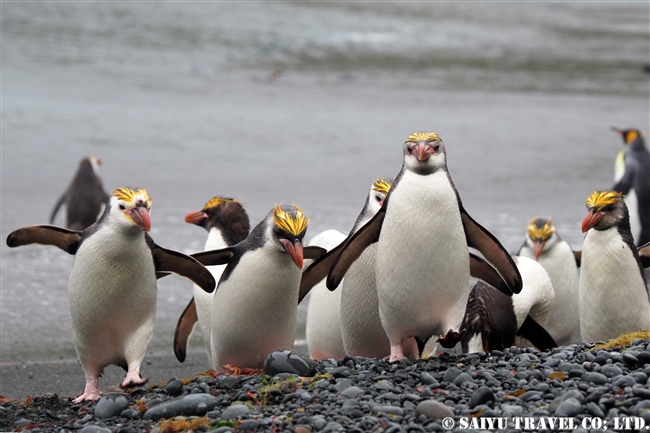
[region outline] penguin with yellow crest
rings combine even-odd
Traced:
[[[650,300],[642,263],[630,231],[629,216],[622,194],[614,191],[596,191],[588,197],[586,204],[588,212],[582,223],[582,230],[586,235],[583,243],[579,291],[580,326],[582,341],[593,342],[615,338],[622,333],[634,332],[640,329],[650,329]]]
[[[172,272],[189,278],[207,292],[214,291],[215,281],[210,272],[192,257],[157,246],[147,233],[150,229],[151,198],[145,189],[118,188],[112,192],[107,207],[98,221],[81,232],[47,225],[25,227],[12,232],[7,239],[8,246],[13,247],[31,244],[53,245],[75,256],[69,282],[69,300],[73,343],[86,377],[85,390],[74,402],[100,399],[99,377],[106,366],[116,364],[128,371],[119,386],[126,387],[140,385],[146,382],[139,371],[153,333],[155,319],[157,291],[156,284],[157,277]]]

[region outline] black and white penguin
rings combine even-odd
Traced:
[[[341,290],[329,291],[323,280],[311,289],[307,312],[305,332],[310,359],[323,360],[328,358],[343,359],[346,354],[344,349],[341,331],[341,320],[340,316],[341,302]],[[329,250],[338,246],[346,239],[346,235],[338,230],[329,229],[318,234],[309,241],[308,245],[316,245]]]
[[[576,313],[579,309],[578,295],[579,277],[579,270],[574,251],[568,243],[561,239],[551,218],[536,217],[531,220],[527,228],[527,234],[525,240],[518,253],[519,256],[531,258],[539,262],[544,268],[551,279],[555,295],[554,300],[545,325],[546,329],[558,344],[563,346],[571,344],[574,333],[579,329],[579,317]]]
[[[402,359],[408,354],[418,354],[416,338],[424,340],[432,336],[446,336],[438,340],[446,347],[455,345],[460,339],[458,331],[463,318],[470,289],[470,268],[472,264],[467,246],[478,249],[489,262],[498,270],[497,279],[502,280],[498,288],[508,294],[519,293],[522,285],[521,277],[511,257],[495,237],[471,218],[463,207],[456,189],[447,170],[445,146],[436,133],[418,132],[409,136],[403,146],[404,158],[402,167],[382,207],[374,217],[346,241],[333,263],[326,282],[329,288],[336,288],[352,264],[370,244],[377,242],[375,270],[380,319],[391,344],[391,361]],[[495,272],[489,265],[484,268]],[[479,260],[482,265],[488,264]]]
[[[50,224],[52,224],[61,205],[65,202],[67,215],[66,218],[66,228],[73,230],[83,230],[95,222],[100,214],[103,206],[105,206],[109,199],[109,195],[104,191],[100,177],[98,175],[98,167],[101,163],[101,160],[93,156],[84,158],[80,161],[78,169],[70,185],[58,200],[53,209],[50,218]]]
[[[586,234],[583,244],[579,291],[580,329],[583,342],[592,342],[616,338],[622,333],[634,332],[640,329],[650,329],[650,302],[641,260],[630,231],[628,211],[621,193],[613,191],[596,191],[589,196],[586,203],[588,212],[582,223],[582,231]]]
[[[156,286],[157,272],[172,272],[189,278],[208,292],[214,291],[215,281],[210,272],[194,259],[186,255],[159,247],[149,236],[151,199],[145,189],[118,188],[112,192],[108,205],[99,220],[81,232],[52,226],[32,226],[19,229],[8,235],[7,244],[11,247],[32,244],[54,245],[75,256],[69,282],[69,297],[73,343],[86,377],[85,391],[74,401],[97,400],[101,396],[98,380],[104,368],[111,364],[122,366],[127,372],[120,385],[126,387],[143,384],[147,379],[140,376],[139,370],[153,333],[156,309]]]
[[[266,356],[273,351],[292,348],[296,333],[297,307],[300,298],[299,289],[303,259],[315,259],[326,251],[322,248],[310,246],[303,247],[303,240],[309,220],[298,206],[275,206],[263,221],[256,226],[245,240],[232,247],[194,254],[195,258],[205,265],[227,264],[216,289],[212,306],[211,329],[212,368],[223,372],[225,364],[241,368],[261,368]]]
[[[185,217],[185,222],[202,227],[209,233],[205,245],[205,251],[225,248],[236,244],[244,240],[248,235],[250,228],[249,218],[242,204],[236,200],[224,197],[212,197],[201,210],[188,213]],[[210,320],[214,293],[207,293],[195,284],[193,297],[179,318],[174,337],[174,351],[177,358],[180,362],[185,361],[187,346],[193,330],[198,320],[202,337],[210,365],[212,366],[210,338],[211,329]],[[225,265],[207,267],[217,282],[225,269]]]
[[[645,143],[644,134],[640,131],[636,129],[621,130],[616,128],[611,128],[622,137],[624,142],[629,148],[620,152],[617,158],[619,162],[622,154],[624,165],[624,170],[618,169],[619,173],[622,171],[622,176],[619,180],[615,178],[616,182],[612,190],[627,194],[633,190],[636,196],[636,206],[638,210],[638,217],[640,228],[640,232],[636,240],[636,245],[640,246],[650,242],[650,153]],[[617,167],[621,165],[618,161]]]

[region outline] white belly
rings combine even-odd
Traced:
[[[615,338],[622,334],[650,328],[650,301],[637,264],[630,249],[621,239],[615,227],[605,231],[589,230],[584,240],[579,288],[580,327],[583,341],[591,342]]]
[[[551,279],[555,295],[554,300],[544,326],[549,333],[559,345],[567,345],[571,343],[572,337],[579,325],[578,300],[579,271],[576,265],[574,254],[569,244],[563,241],[557,243],[549,250],[544,252],[539,258],[539,262],[544,268]],[[520,255],[534,259],[534,252],[529,248],[522,248]]]
[[[427,337],[433,335],[443,335],[450,329],[457,330],[462,320],[470,289],[469,261],[468,250],[456,195],[444,172],[440,171],[425,178],[407,171],[396,188],[392,191],[377,247],[376,274],[380,316],[386,332],[392,344],[401,342],[410,336]]]
[[[390,354],[390,344],[381,322],[379,314],[379,303],[377,294],[375,273],[376,243],[368,247],[349,269],[342,283],[341,292],[341,329],[344,347],[347,354],[354,356],[362,356],[372,358],[382,358]]]
[[[245,253],[228,279],[218,287],[213,304],[211,320],[212,324],[211,343],[215,369],[222,370],[224,365],[229,364],[239,367],[260,368],[267,354],[275,350],[292,349],[296,331],[298,294],[301,272],[295,265],[289,256],[281,253],[271,246]]]
[[[145,353],[153,332],[155,318],[157,293],[155,271],[151,252],[143,239],[133,242],[120,242],[119,234],[111,234],[109,230],[100,230],[82,244],[75,257],[69,281],[69,297],[73,343],[84,368],[101,371],[104,366],[113,363],[140,363]]]

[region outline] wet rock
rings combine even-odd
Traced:
[[[182,383],[179,379],[174,377],[174,378],[170,379],[164,388],[165,391],[168,395],[173,396],[179,396],[183,391],[183,387]]]
[[[555,416],[562,417],[573,417],[580,413],[581,405],[579,401],[575,398],[567,398],[558,406],[554,413]]]
[[[489,387],[485,386],[481,386],[472,394],[469,405],[471,409],[472,408],[486,403],[495,400],[495,395],[493,391]]]
[[[229,407],[222,412],[220,418],[225,420],[229,420],[238,418],[244,415],[249,415],[251,412],[247,405],[241,404],[237,404]]]
[[[106,394],[97,401],[94,411],[95,417],[102,419],[104,419],[120,415],[122,411],[128,408],[129,404],[125,396],[120,394]]]
[[[305,377],[313,377],[317,372],[318,363],[311,359],[299,355],[289,350],[278,350],[270,353],[265,359],[263,368],[266,373],[272,376],[283,373],[294,374]]]
[[[200,393],[201,394],[191,394],[175,399],[161,403],[147,410],[142,418],[155,421],[162,418],[169,418],[179,416],[202,416],[217,405],[218,399],[212,395]]]
[[[421,402],[416,406],[415,410],[415,414],[416,418],[423,414],[427,418],[433,420],[441,420],[447,417],[455,418],[454,411],[449,407],[442,403],[435,400],[426,400]]]

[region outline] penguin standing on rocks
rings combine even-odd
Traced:
[[[214,291],[215,279],[201,264],[189,256],[157,246],[149,236],[151,199],[145,189],[119,188],[113,191],[106,209],[100,219],[82,232],[51,226],[33,226],[22,228],[10,233],[6,243],[11,247],[32,244],[54,245],[75,256],[69,282],[69,297],[73,343],[86,377],[85,391],[74,401],[95,400],[101,397],[98,380],[104,368],[112,363],[121,366],[128,372],[119,386],[126,387],[144,384],[147,379],[140,376],[139,370],[153,333],[155,318],[157,291],[156,284],[157,272],[165,273],[172,272],[187,277],[209,292]]]
[[[77,171],[71,183],[65,192],[61,196],[55,205],[50,217],[50,224],[52,224],[61,205],[65,202],[67,215],[66,218],[66,227],[71,230],[83,230],[95,222],[99,215],[103,206],[105,206],[109,199],[109,195],[104,191],[101,180],[98,175],[98,170],[101,160],[93,156],[81,160]]]
[[[650,300],[642,264],[630,231],[628,211],[621,193],[613,191],[594,191],[587,200],[588,213],[582,224],[582,231],[586,234],[583,244],[579,291],[580,329],[583,342],[591,342],[613,339],[624,333],[650,329]]]
[[[230,198],[222,197],[212,197],[201,210],[188,213],[185,217],[185,222],[203,227],[208,233],[204,251],[219,249],[232,246],[244,240],[248,235],[250,228],[249,218],[241,203]],[[185,361],[187,346],[192,332],[197,322],[200,326],[202,337],[210,365],[212,365],[210,337],[211,329],[210,320],[214,293],[207,293],[200,287],[195,285],[193,297],[179,318],[174,337],[174,351],[177,358],[180,362]],[[217,282],[225,269],[225,265],[207,267]]]
[[[292,348],[296,333],[297,307],[300,297],[299,289],[303,259],[315,259],[326,251],[322,247],[303,247],[303,240],[309,220],[298,206],[275,206],[263,221],[256,226],[245,240],[232,247],[194,254],[195,258],[205,265],[227,264],[217,287],[212,305],[211,326],[211,342],[213,369],[223,372],[225,364],[241,368],[261,368],[266,356],[273,351]]]
[[[545,350],[558,347],[555,341],[542,325],[549,322],[547,318],[554,296],[551,278],[540,264],[529,258],[514,256],[513,259],[516,263],[523,280],[523,287],[520,293],[508,296],[483,281],[478,281],[471,291],[461,329],[467,329],[461,340],[462,352],[488,352],[492,350],[500,350],[515,345],[517,336],[524,338],[540,350]]]
[[[624,142],[628,147],[625,151],[621,151],[616,161],[620,161],[620,154],[623,154],[624,169],[620,178],[612,188],[612,190],[617,191],[623,194],[627,194],[633,189],[636,196],[636,204],[638,208],[638,217],[641,228],[640,233],[636,240],[636,245],[640,246],[650,242],[650,153],[645,143],[644,134],[640,131],[636,129],[621,130],[616,128],[611,128],[622,137]],[[616,166],[621,166],[620,162]]]
[[[579,326],[578,303],[579,269],[575,254],[569,244],[561,239],[553,222],[550,218],[535,217],[528,226],[526,238],[518,253],[519,256],[531,258],[539,262],[544,268],[551,279],[555,295],[554,300],[545,327],[558,344],[564,346],[572,343],[572,338]]]
[[[422,340],[434,336],[445,336],[437,340],[445,347],[454,346],[460,339],[462,333],[457,332],[464,316],[470,289],[470,268],[472,264],[467,246],[478,249],[498,271],[497,278],[503,281],[499,285],[507,294],[518,293],[522,285],[521,277],[511,257],[495,237],[472,219],[463,207],[456,189],[447,170],[445,145],[436,133],[418,132],[409,136],[403,145],[404,158],[402,167],[382,207],[372,219],[348,239],[336,258],[328,275],[327,284],[329,288],[336,288],[352,264],[370,244],[377,242],[375,272],[381,322],[390,342],[390,361],[417,356],[419,349],[416,338]],[[486,262],[479,260],[486,269],[496,273]]]

